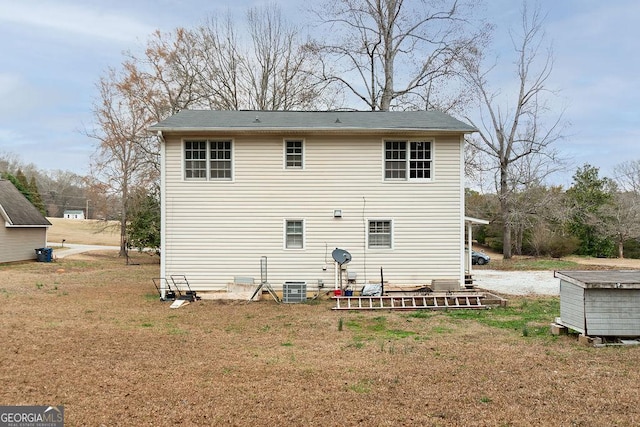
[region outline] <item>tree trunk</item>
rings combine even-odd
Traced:
[[[120,248],[119,257],[126,257],[127,253],[126,244],[127,246],[126,231],[127,216],[128,214],[127,210],[128,208],[128,178],[125,173],[125,178],[123,179],[122,192],[122,197],[120,219]]]
[[[618,258],[620,259],[624,259],[624,247],[623,243],[624,243],[622,239],[619,239],[618,244]]]
[[[507,166],[508,165],[502,163],[500,173],[500,205],[501,215],[503,222],[503,259],[512,259],[512,240],[511,231],[510,210],[510,206],[508,200]]]
[[[515,238],[514,253],[517,255],[522,255],[522,251],[524,235],[524,228],[521,224],[517,224],[517,227],[515,233]]]

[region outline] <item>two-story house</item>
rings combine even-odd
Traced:
[[[385,282],[395,285],[428,285],[434,278],[464,283],[465,260],[464,176],[463,167],[464,135],[473,132],[474,128],[446,114],[434,111],[402,112],[191,111],[184,110],[149,128],[161,137],[162,195],[162,237],[161,276],[186,275],[193,290],[222,290],[238,276],[261,278],[261,257],[268,258],[268,280],[275,289],[287,281],[303,281],[313,286],[319,281],[333,287],[337,276],[331,253],[336,247],[348,251],[352,258],[347,269],[356,286],[379,281],[382,268]]]

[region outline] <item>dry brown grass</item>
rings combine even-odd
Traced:
[[[154,425],[241,425],[510,426],[546,425],[551,426],[631,426],[640,423],[640,399],[636,391],[640,378],[640,347],[593,348],[580,346],[574,337],[524,337],[521,331],[491,328],[471,319],[458,319],[441,312],[418,318],[403,312],[334,312],[331,301],[303,304],[278,305],[268,297],[255,303],[200,301],[174,311],[158,299],[150,279],[158,274],[157,258],[135,254],[140,265],[128,266],[112,252],[96,252],[47,263],[26,263],[0,266],[0,341],[1,404],[65,404],[66,425]]]
[[[47,241],[53,243],[61,243],[64,238],[66,243],[77,244],[117,246],[120,244],[120,234],[119,223],[115,221],[85,220],[79,220],[59,218],[47,218],[52,224],[47,233]]]

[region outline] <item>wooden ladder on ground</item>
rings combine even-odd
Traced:
[[[393,310],[444,309],[485,309],[489,307],[483,304],[482,299],[484,295],[480,293],[433,293],[428,295],[376,296],[335,296],[336,305],[332,310],[378,310],[382,309]]]

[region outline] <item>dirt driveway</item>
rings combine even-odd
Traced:
[[[478,269],[473,271],[474,277],[474,282],[477,287],[490,291],[511,295],[527,295],[531,294],[542,295],[559,295],[559,279],[554,278],[554,273],[551,271],[507,271],[484,269]]]
[[[475,282],[477,287],[491,291],[509,295],[559,295],[559,279],[555,278],[553,271],[507,271],[482,268],[478,268],[473,271]],[[629,259],[581,257],[569,257],[565,259],[579,264],[592,266],[596,265],[608,268],[623,269],[640,269],[640,260],[636,259]],[[499,259],[500,254],[491,254],[492,259]]]

